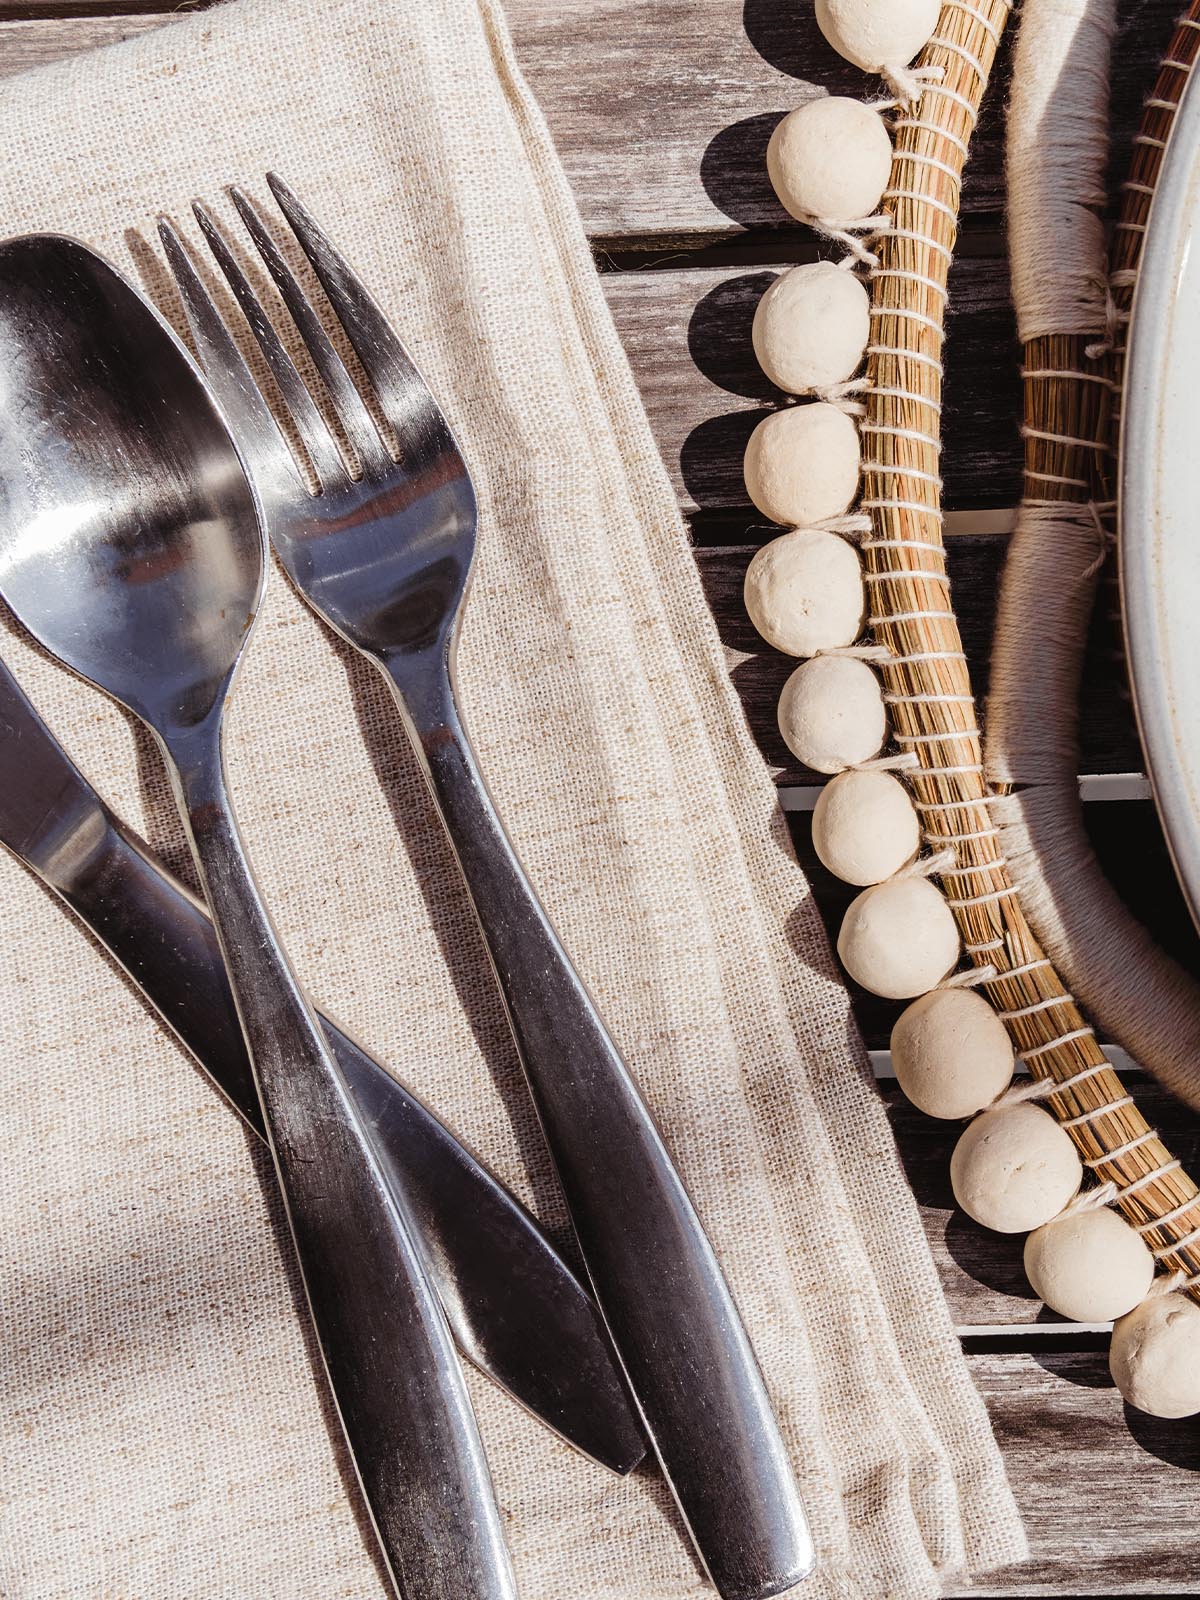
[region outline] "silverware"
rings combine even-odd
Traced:
[[[561,1178],[592,1284],[660,1460],[708,1572],[726,1600],[758,1600],[792,1587],[812,1569],[813,1548],[790,1466],[749,1342],[708,1240],[650,1115],[513,851],[479,773],[455,700],[453,658],[476,544],[476,504],[470,476],[444,416],[367,290],[281,180],[267,181],[350,341],[400,446],[398,463],[265,222],[243,193],[231,196],[306,348],[360,463],[352,478],[309,392],[211,213],[197,203],[195,215],[265,357],[321,488],[310,493],[227,328],[169,221],[159,229],[206,372],[233,427],[281,563],[315,610],[384,672],[424,768],[475,905],[544,1130]]]
[[[461,1352],[569,1443],[617,1473],[628,1473],[646,1450],[592,1299],[527,1211],[420,1101],[334,1023],[318,1018],[372,1136],[388,1184],[406,1198],[417,1242]],[[37,875],[100,940],[255,1133],[265,1138],[253,1077],[216,937],[205,908],[98,798],[0,660],[0,842]]]
[[[84,245],[42,235],[0,245],[0,484],[0,593],[27,628],[54,655],[139,715],[159,741],[188,827],[233,990],[322,1355],[392,1582],[410,1600],[509,1600],[515,1589],[484,1455],[444,1314],[338,1068],[286,962],[243,855],[222,769],[222,711],[259,604],[266,551],[254,500],[223,420],[181,345],[131,285]]]

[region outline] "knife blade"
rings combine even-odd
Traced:
[[[322,1026],[362,1111],[389,1179],[403,1194],[460,1352],[565,1440],[609,1469],[625,1474],[640,1462],[646,1447],[595,1306],[586,1290],[527,1211],[437,1117],[346,1033],[322,1015]],[[100,941],[251,1129],[262,1138],[257,1093],[215,934],[204,906],[107,807],[73,763],[0,659],[0,842],[49,888]]]

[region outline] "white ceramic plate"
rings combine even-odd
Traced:
[[[1138,719],[1154,792],[1176,869],[1196,921],[1200,926],[1200,81],[1193,75],[1177,114],[1153,204],[1133,311],[1124,403],[1121,478],[1121,576],[1127,643]]]

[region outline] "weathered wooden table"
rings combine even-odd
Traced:
[[[807,94],[806,82],[860,97],[869,86],[822,43],[806,0],[508,0],[521,59],[546,112],[575,187],[611,304],[694,536],[696,559],[734,662],[734,677],[793,822],[798,846],[832,926],[850,895],[814,863],[806,835],[816,779],[794,765],[774,729],[774,701],[791,664],[760,645],[740,609],[741,576],[754,548],[771,536],[747,502],[739,473],[743,446],[770,393],[750,354],[750,315],[773,270],[814,255],[814,242],[775,203],[765,177],[764,147],[778,117]],[[1061,1324],[1032,1300],[1021,1271],[1019,1242],[983,1233],[953,1211],[947,1177],[954,1132],[909,1111],[887,1079],[890,1009],[860,994],[857,1005],[955,1319],[1003,1445],[1033,1543],[1033,1563],[960,1592],[996,1596],[1184,1595],[1200,1589],[1200,1425],[1158,1423],[1125,1410],[1107,1375],[1105,1331]],[[952,283],[945,474],[951,578],[977,690],[985,694],[995,595],[1020,479],[1018,358],[1007,290],[1003,212],[1002,111],[1009,68],[1006,51],[982,121],[966,187],[964,229]],[[1098,650],[1087,675],[1083,789],[1091,835],[1112,877],[1132,905],[1180,958],[1200,968],[1200,949],[1170,873],[1118,669]],[[170,11],[152,0],[0,0],[0,73],[8,73],[163,24]],[[1118,178],[1139,106],[1165,43],[1178,0],[1125,0],[1117,61],[1114,166]],[[1143,1082],[1143,1104],[1194,1170],[1200,1169],[1200,1124]]]

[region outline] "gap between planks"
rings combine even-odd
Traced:
[[[1150,781],[1143,773],[1123,773],[1089,774],[1079,776],[1080,798],[1085,803],[1112,803],[1151,800],[1153,796]],[[781,807],[786,813],[797,814],[809,813],[814,809],[824,786],[819,784],[809,785],[790,785],[779,788],[778,794]]]

